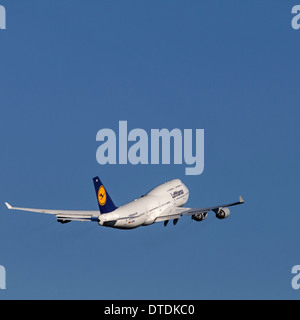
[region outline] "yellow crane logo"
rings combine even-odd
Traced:
[[[98,191],[98,201],[101,206],[104,206],[106,203],[106,199],[107,199],[106,195],[106,191],[103,185],[101,185]]]

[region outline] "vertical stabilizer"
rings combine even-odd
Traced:
[[[98,176],[93,179],[97,200],[99,206],[100,214],[108,213],[113,211],[117,208],[113,202],[104,186]]]

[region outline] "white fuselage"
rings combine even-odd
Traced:
[[[174,179],[155,188],[142,197],[122,206],[121,206],[114,211],[109,213],[99,215],[99,225],[115,228],[124,229],[132,229],[141,226],[145,226],[153,224],[160,215],[167,211],[171,207],[182,207],[188,201],[189,195],[189,189],[178,179]]]

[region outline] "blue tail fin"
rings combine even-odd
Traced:
[[[97,201],[99,206],[100,214],[108,213],[113,211],[118,208],[114,205],[114,204],[107,191],[103,185],[99,177],[94,177],[93,180],[97,198]]]

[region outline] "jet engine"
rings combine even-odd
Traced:
[[[203,212],[205,213],[200,213],[192,215],[192,219],[199,222],[205,220],[207,217],[207,212]]]
[[[214,213],[216,213],[216,217],[219,219],[223,219],[227,218],[230,214],[230,210],[226,207],[222,208],[218,208],[220,209],[216,212]]]

